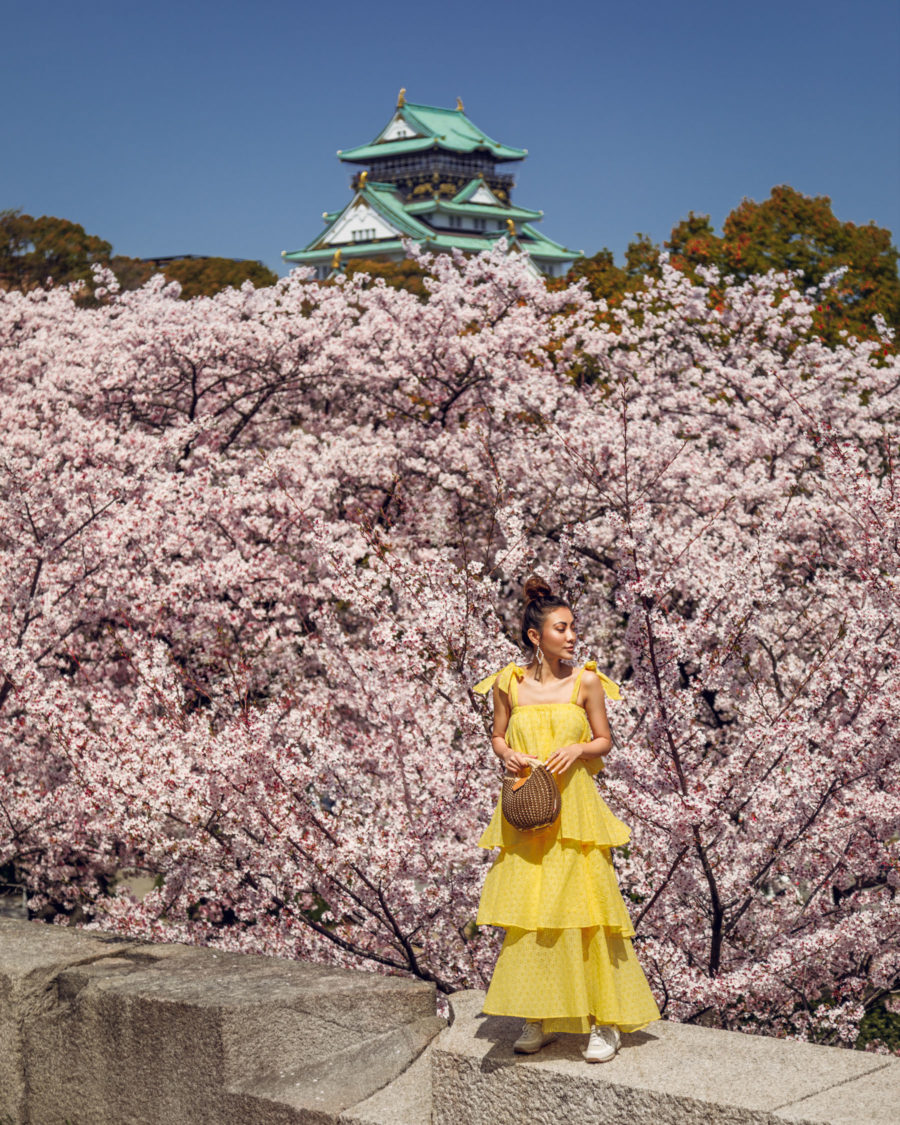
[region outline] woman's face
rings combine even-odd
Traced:
[[[550,612],[544,622],[540,638],[540,648],[545,655],[559,659],[568,659],[572,657],[577,636],[572,613],[568,608],[562,607]],[[532,630],[530,636],[535,637],[535,631]]]

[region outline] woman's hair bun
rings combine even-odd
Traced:
[[[529,602],[553,597],[552,591],[548,583],[543,579],[536,576],[532,576],[527,579],[524,588],[524,601],[527,606]]]

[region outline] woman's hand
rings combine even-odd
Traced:
[[[557,748],[544,764],[550,774],[564,774],[581,756],[582,744],[572,744]]]
[[[504,764],[507,771],[517,776],[521,775],[525,769],[529,767],[533,764],[540,764],[540,758],[515,751],[512,751],[504,757]]]

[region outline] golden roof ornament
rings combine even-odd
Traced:
[[[359,174],[358,185],[359,189],[361,190],[365,188],[367,182],[368,170],[364,170]]]
[[[332,260],[332,269],[335,269],[339,268],[340,261],[342,252],[340,248],[335,251]]]
[[[402,108],[405,106],[406,102],[405,96],[406,92],[406,88],[401,88],[398,95],[397,104],[396,108]]]
[[[463,102],[461,98],[457,97],[457,102],[456,109],[460,112],[464,112],[464,107]]]
[[[509,233],[514,237],[516,236],[516,230],[514,221],[511,217],[506,220]]]

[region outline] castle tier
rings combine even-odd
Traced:
[[[526,252],[536,272],[560,277],[582,253],[567,248],[541,234],[533,224],[540,221],[544,213],[514,205],[510,200],[515,178],[503,168],[526,157],[528,150],[509,147],[491,139],[466,116],[461,101],[454,110],[407,102],[402,90],[394,114],[372,143],[337,152],[341,161],[364,167],[352,177],[353,198],[342,210],[324,213],[325,229],[303,249],[281,253],[286,262],[315,266],[316,276],[323,279],[351,259],[401,261],[405,256],[401,239],[407,237],[438,253],[453,248],[476,253],[490,248],[503,236],[509,249]]]

